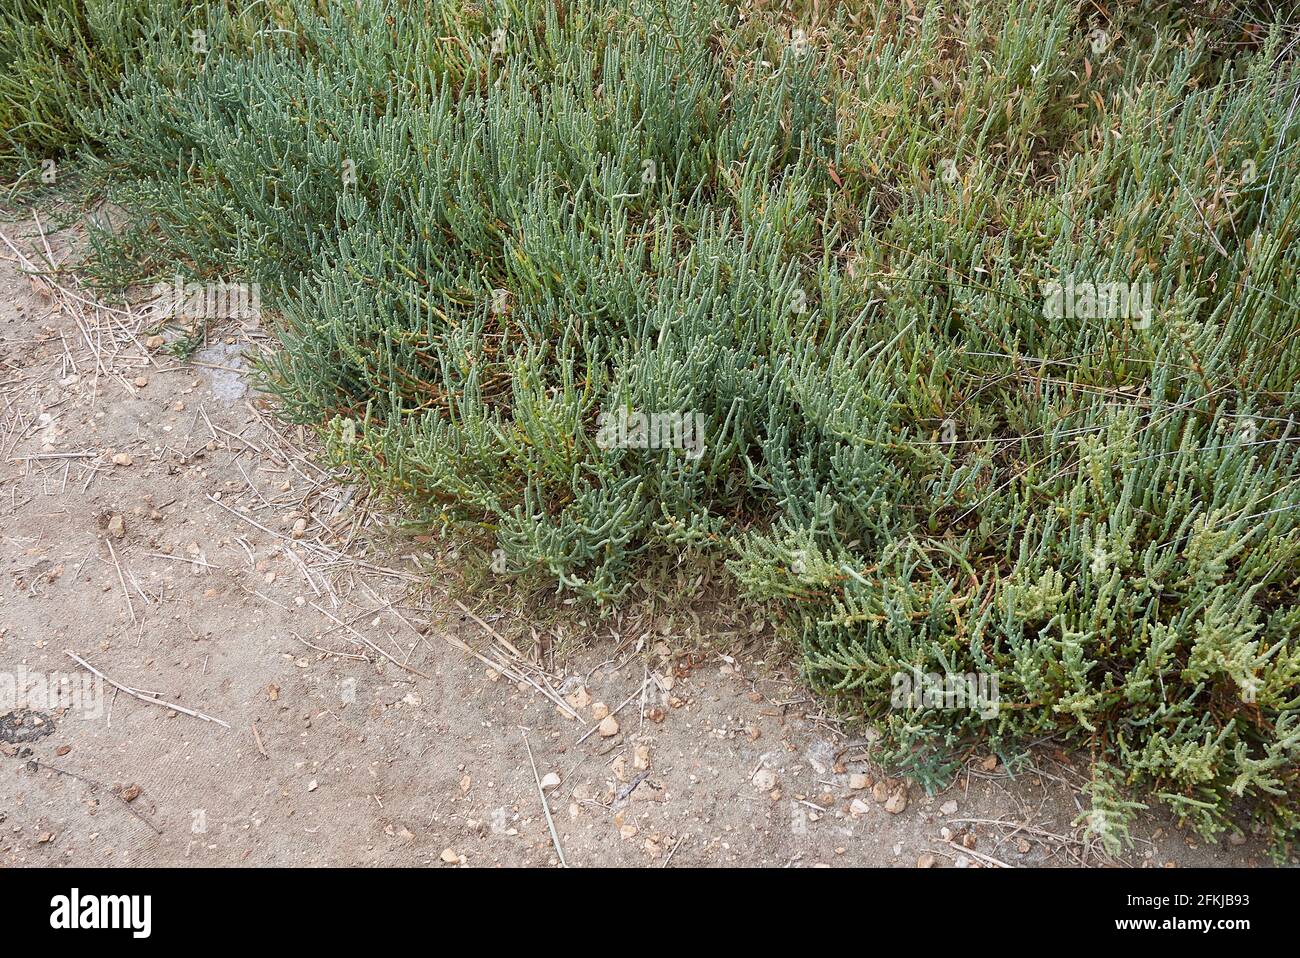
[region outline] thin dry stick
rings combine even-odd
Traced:
[[[90,786],[91,792],[96,792],[102,788],[108,791],[121,802],[126,809],[156,833],[160,835],[164,834],[163,830],[146,818],[138,811],[117,791],[104,783],[68,770],[56,767],[33,759],[32,761],[38,768],[47,770],[82,782]]]
[[[643,665],[643,681],[641,689],[641,693],[639,723],[639,732],[644,730],[646,698],[647,687],[649,683],[648,665]]]
[[[342,621],[315,602],[308,602],[311,606],[357,637],[363,644],[399,668],[427,679],[431,678],[427,673],[399,661],[350,625]]]
[[[194,557],[169,555],[164,553],[145,553],[144,556],[167,560],[187,563],[197,567],[203,567],[213,569],[222,570],[227,567],[212,564],[201,558]]]
[[[129,610],[132,622],[135,623],[138,621],[130,595],[130,591],[127,586],[125,581],[120,563],[110,540],[106,539],[107,544],[115,565],[117,573]]]
[[[87,306],[122,315],[129,315],[126,310],[97,303],[80,296],[53,282],[45,272],[37,268],[31,260],[19,251],[4,233],[0,230],[0,238],[19,259],[21,263],[30,273],[40,276],[45,283],[65,296]]]
[[[263,743],[255,722],[250,725],[257,748],[262,757],[269,760],[269,755],[266,750]]]
[[[231,508],[208,493],[206,498],[240,520],[251,525],[276,538],[292,544],[297,544],[310,551],[317,553],[328,562],[344,563],[356,568],[367,570],[376,574],[413,582],[420,581],[417,576],[389,569],[349,557],[345,554],[316,543],[309,542],[305,540],[294,540],[274,530]]]
[[[1018,832],[1022,831],[1035,836],[1040,836],[1061,844],[1083,845],[1083,842],[1070,837],[1047,831],[1032,825],[1002,820],[959,818],[946,819],[951,823],[983,824],[1000,826],[1013,829],[1012,834],[1006,837],[1012,837]]]
[[[290,630],[291,634],[301,643],[309,648],[326,655],[346,659],[364,661],[370,664],[371,660],[367,656],[357,653],[349,653],[327,649],[313,644],[300,636],[296,631]]]
[[[535,683],[527,676],[511,667],[499,659],[495,660],[486,657],[476,651],[460,639],[444,634],[443,638],[449,644],[472,656],[496,672],[503,674],[514,681],[528,684],[568,713],[573,713],[573,717],[577,717],[570,706],[553,693]]]
[[[490,660],[473,649],[461,640],[449,635],[442,636],[446,642],[456,648],[472,656],[495,671],[503,674],[515,681],[523,681],[523,677],[513,670],[498,661]]]
[[[555,693],[544,687],[523,673],[522,669],[517,669],[518,680],[526,683],[555,703],[562,712],[572,719],[579,720],[580,716],[576,710]],[[531,667],[531,663],[526,660],[513,645],[457,600],[453,601],[468,616],[516,657],[522,665]],[[463,642],[459,644],[495,669],[502,672],[504,663],[489,661],[474,653]]]
[[[122,692],[147,703],[161,706],[209,722],[215,723],[229,730],[230,725],[219,719],[175,703],[169,702],[154,695],[124,685],[112,679],[92,666],[85,660],[70,650],[65,650],[65,654],[89,671]]]
[[[943,842],[961,854],[968,855],[986,863],[999,868],[1008,869],[1016,867],[988,855],[973,850],[957,844],[951,841],[947,841]]]
[[[42,454],[11,458],[6,461],[14,463],[43,460],[63,460],[81,458],[96,458],[100,453],[90,452],[71,452],[69,453],[58,453]]]
[[[537,682],[521,670],[517,670],[520,680],[529,685],[556,704],[559,709],[570,718],[574,720],[580,720],[578,713],[566,702],[555,693]],[[498,664],[493,667],[502,670],[505,666],[505,661],[501,654],[493,650],[492,654],[497,657]]]
[[[499,642],[517,658],[527,661],[517,648],[458,600],[454,600],[456,606]]]
[[[239,587],[249,594],[253,594],[267,602],[276,606],[286,611],[294,611],[289,607],[265,595],[257,590],[249,589],[241,584]]]
[[[684,842],[688,836],[683,835],[673,846],[668,855],[661,866],[662,868],[666,868],[677,850]]]
[[[561,867],[568,868],[565,859],[541,782],[532,753],[526,730],[521,728],[521,734],[525,743],[537,787],[552,840],[560,862]]]

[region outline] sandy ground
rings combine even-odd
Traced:
[[[0,721],[0,865],[558,865],[596,865],[841,865],[977,867],[1108,864],[1075,826],[1081,771],[1063,753],[1039,750],[1015,776],[990,756],[974,756],[949,792],[933,796],[886,777],[871,760],[872,744],[826,716],[764,643],[726,642],[732,659],[631,606],[596,629],[576,614],[540,626],[479,594],[464,612],[438,574],[445,546],[397,533],[366,496],[312,465],[307,437],[270,419],[269,406],[244,383],[241,353],[261,335],[252,323],[219,325],[189,363],[158,347],[146,312],[96,307],[71,274],[33,281],[12,249],[0,242],[0,676],[20,685],[53,676],[66,691],[60,702],[28,695]],[[1128,862],[1148,866],[1266,864],[1257,839],[1209,846],[1156,817],[1146,817]],[[0,222],[0,230],[30,262],[75,263],[79,231],[50,232],[27,211]],[[100,697],[72,700],[89,674],[65,650],[152,703],[106,684]],[[598,730],[599,704],[621,711]]]

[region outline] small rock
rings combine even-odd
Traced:
[[[935,858],[932,854],[926,853],[919,856],[916,863],[916,868],[933,868],[935,864]]]
[[[761,768],[753,775],[752,782],[759,791],[769,792],[775,788],[776,784],[776,775],[772,770],[765,768]]]
[[[107,531],[113,538],[120,539],[124,538],[126,532],[124,517],[120,514],[115,514],[110,517],[107,526]]]
[[[149,381],[146,376],[137,376],[134,381],[135,386],[139,388],[143,388],[147,386]]]
[[[67,745],[61,745],[55,749],[55,755],[61,757],[67,755],[71,750],[71,746]]]
[[[954,815],[958,810],[958,802],[950,800],[944,803],[940,807],[940,812],[945,815]]]
[[[449,864],[455,864],[459,862],[459,856],[452,848],[448,847],[443,850],[440,856],[442,862]]]
[[[319,787],[317,779],[312,779],[307,786],[307,791],[311,792],[315,791]]]
[[[849,809],[850,814],[854,817],[859,817],[868,813],[870,809],[870,805],[858,798],[854,798],[850,804]]]
[[[117,453],[112,456],[112,463],[119,466],[131,466],[133,463],[133,458],[127,453]]]
[[[126,786],[121,793],[121,798],[126,802],[134,802],[142,793],[142,787],[134,783]]]
[[[555,788],[560,784],[561,780],[559,775],[553,771],[548,773],[541,778],[541,786],[543,790]]]
[[[899,814],[905,810],[907,806],[907,794],[904,788],[891,795],[886,801],[884,806],[886,811],[891,814]]]
[[[156,350],[161,348],[166,344],[163,336],[155,334],[146,338],[145,343],[146,348],[152,350]]]
[[[849,787],[853,790],[863,790],[871,787],[873,783],[871,776],[864,773],[851,773],[849,780]]]
[[[620,726],[615,717],[611,715],[606,715],[599,723],[598,730],[601,737],[608,738],[618,734]]]
[[[609,715],[610,711],[607,705],[602,702],[597,702],[592,705],[592,713],[593,719],[600,721]]]

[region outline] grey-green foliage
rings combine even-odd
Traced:
[[[889,2],[821,24],[768,17],[718,2],[365,3],[276,5],[276,30],[220,33],[201,69],[186,68],[179,38],[174,69],[129,71],[93,133],[105,145],[98,167],[138,222],[105,249],[100,266],[151,270],[179,256],[196,275],[237,274],[262,284],[283,348],[266,358],[267,379],[289,418],[318,425],[339,461],[410,503],[429,524],[453,523],[493,540],[509,568],[600,602],[618,602],[649,553],[693,549],[726,557],[739,584],[800,644],[814,686],[886,729],[892,757],[926,775],[979,739],[1002,745],[1053,734],[1096,755],[1093,830],[1110,845],[1125,833],[1132,787],[1214,836],[1244,809],[1284,842],[1297,833],[1300,539],[1296,461],[1297,324],[1297,29],[1283,19],[1242,30],[1196,5],[1121,2],[1103,23],[1090,3],[1002,0],[923,5],[917,20]],[[597,416],[618,410],[702,414],[705,454],[598,444]],[[898,674],[998,675],[1000,709],[890,706]],[[1149,316],[1044,315],[1045,289],[1065,279],[1150,286]]]

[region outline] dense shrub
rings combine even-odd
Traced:
[[[687,550],[718,556],[800,647],[813,685],[885,730],[890,756],[922,776],[940,775],[976,741],[1005,746],[1050,735],[1087,749],[1094,767],[1092,830],[1114,845],[1138,799],[1162,803],[1211,837],[1248,814],[1283,844],[1300,829],[1300,477],[1297,473],[1298,321],[1297,28],[1240,5],[1114,3],[1111,21],[1075,0],[987,0],[875,7],[814,23],[810,8],[771,14],[712,1],[280,4],[270,30],[215,17],[209,51],[197,65],[180,31],[150,69],[130,70],[85,136],[102,146],[97,168],[137,218],[104,252],[99,266],[165,274],[179,258],[196,276],[235,275],[260,283],[283,348],[266,359],[267,380],[289,418],[318,425],[337,459],[436,523],[486,536],[503,568],[605,604],[619,600],[648,555]],[[666,425],[704,425],[703,450],[618,442],[619,410],[685,416]],[[899,696],[927,675],[980,677],[981,697]]]
[[[65,146],[81,143],[85,134],[78,121],[79,112],[97,105],[121,76],[127,59],[142,49],[148,0],[10,0],[0,11],[0,179],[12,179],[24,175],[33,183],[39,175],[41,161],[61,159]]]

